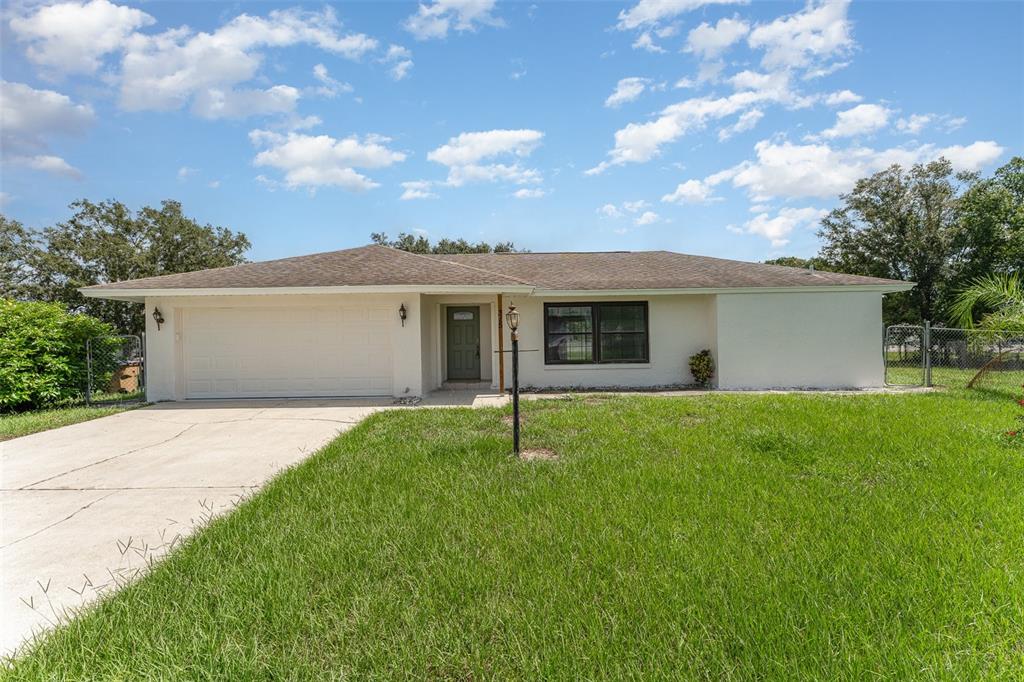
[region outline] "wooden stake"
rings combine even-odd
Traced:
[[[504,358],[503,320],[504,311],[503,308],[503,296],[499,293],[497,296],[497,323],[498,345],[499,373],[499,389],[502,396],[505,391]]]

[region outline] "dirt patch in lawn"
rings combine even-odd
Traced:
[[[552,450],[545,448],[535,448],[520,451],[520,459],[523,461],[557,461],[559,458],[557,454]]]

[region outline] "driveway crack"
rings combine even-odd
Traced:
[[[174,435],[162,441],[144,446],[115,455],[78,467],[56,474],[21,487],[21,489],[28,489],[41,484],[69,474],[73,473],[101,464],[132,454],[151,448],[166,444],[178,438],[196,426],[194,422]]]
[[[12,541],[5,545],[0,546],[0,549],[8,548],[20,542],[31,538],[56,526],[69,520],[78,514],[97,503],[114,495],[118,491],[114,491],[93,500],[84,505],[67,516],[37,530],[30,534]]]

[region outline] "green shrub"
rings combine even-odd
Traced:
[[[82,397],[86,381],[86,340],[92,337],[114,334],[113,328],[100,320],[84,315],[68,314],[60,304],[16,301],[0,298],[0,409],[5,411],[29,409],[62,403]]]
[[[708,387],[714,375],[715,367],[713,358],[710,350],[706,349],[694,355],[689,358],[689,365],[690,371],[697,385],[704,387]]]

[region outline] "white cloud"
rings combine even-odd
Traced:
[[[544,137],[542,132],[528,129],[504,130],[500,129],[480,132],[462,133],[428,154],[428,159],[448,166],[471,164],[486,158],[507,153],[522,157],[528,156]]]
[[[518,190],[513,193],[513,197],[520,199],[528,199],[541,198],[547,194],[543,189],[537,188],[527,189],[529,188],[524,188]]]
[[[221,186],[221,181],[219,180],[213,180],[207,183],[207,187],[211,189],[217,189]]]
[[[41,7],[24,16],[15,16],[10,21],[10,27],[19,41],[27,43],[26,54],[29,60],[40,66],[61,74],[94,73],[101,67],[104,55],[119,50],[129,36],[139,28],[153,24],[155,19],[141,10],[113,4],[107,0],[93,0],[89,2],[64,2]]]
[[[285,134],[264,130],[252,130],[249,138],[261,150],[254,159],[254,166],[275,168],[284,174],[283,184],[290,189],[305,187],[313,189],[322,186],[337,186],[352,191],[363,191],[379,186],[376,182],[356,171],[356,168],[383,168],[402,161],[406,158],[406,154],[389,149],[386,145],[390,140],[379,135],[355,136],[339,139],[325,135],[313,136],[292,132]]]
[[[352,93],[353,87],[348,83],[339,81],[330,76],[329,72],[324,64],[318,63],[313,68],[313,72],[314,78],[321,84],[316,89],[316,93],[324,97],[333,98],[342,93]]]
[[[859,95],[847,89],[834,92],[825,96],[824,101],[827,106],[838,106],[844,104],[860,102],[863,98]]]
[[[651,205],[646,200],[640,199],[642,200],[630,201],[624,202],[622,206],[627,211],[631,213],[636,213],[641,211]]]
[[[957,130],[967,123],[967,117],[951,117],[944,119],[942,125],[946,132],[951,132]]]
[[[705,60],[717,57],[729,47],[744,37],[749,31],[749,24],[741,19],[735,18],[721,18],[714,27],[705,22],[689,32],[685,50],[696,54]]]
[[[410,200],[438,198],[437,194],[431,191],[433,183],[429,181],[408,181],[400,183],[404,191],[399,200]]]
[[[85,131],[94,121],[94,112],[88,105],[75,103],[67,96],[51,90],[39,90],[21,83],[0,81],[0,109],[5,147],[10,144],[20,148],[26,147],[41,148],[45,146],[44,137],[53,134],[78,135]]]
[[[725,68],[725,62],[721,60],[713,60],[711,61],[705,61],[700,64],[698,68],[697,77],[698,82],[717,82],[721,76]]]
[[[706,5],[717,4],[727,4],[735,2],[743,2],[743,0],[640,0],[637,4],[627,10],[622,10],[618,16],[618,29],[623,30],[629,30],[652,25],[671,19],[680,14],[694,10]]]
[[[24,84],[0,80],[0,146],[3,150],[3,161],[38,170],[78,179],[82,177],[80,172],[61,158],[49,153],[48,140],[53,135],[80,135],[95,121],[94,111],[88,105],[76,104],[67,96],[51,90],[38,90]]]
[[[848,110],[838,112],[835,124],[821,133],[821,137],[829,139],[862,135],[874,132],[886,126],[892,113],[891,109],[875,104],[861,104]]]
[[[358,59],[378,47],[377,41],[363,34],[341,34],[335,13],[329,7],[320,12],[310,12],[294,9],[272,11],[265,17],[239,15],[211,33],[193,33],[187,26],[152,35],[134,34],[127,39],[122,63],[120,104],[126,110],[170,110],[183,107],[191,101],[199,114],[211,117],[221,115],[239,117],[247,114],[246,107],[251,105],[253,114],[278,112],[294,106],[297,90],[282,90],[291,86],[276,86],[265,89],[240,90],[237,97],[233,92],[238,85],[255,78],[262,61],[261,49],[307,44],[349,59]]]
[[[647,78],[637,77],[628,77],[619,80],[613,93],[605,100],[604,105],[612,108],[620,106],[625,103],[636,100],[644,91],[651,81]]]
[[[941,156],[949,159],[957,170],[976,171],[999,158],[1005,150],[993,141],[979,141],[970,145],[939,148],[931,144],[911,148],[897,147],[878,150],[862,147],[835,149],[825,144],[797,144],[764,140],[755,145],[757,160],[747,161],[718,173],[715,177],[731,179],[734,186],[746,189],[753,200],[764,201],[776,197],[796,198],[807,197],[831,198],[849,191],[857,180],[897,163],[906,166],[936,159]]]
[[[930,113],[926,114],[914,114],[898,119],[895,124],[897,131],[911,135],[917,135],[929,126],[937,127],[946,132],[950,132],[963,126],[968,120],[963,117],[955,118],[948,116]]]
[[[688,77],[682,77],[675,82],[673,86],[674,89],[685,89],[692,88],[696,86],[696,82]]]
[[[197,173],[198,171],[197,169],[186,166],[183,166],[178,169],[177,174],[177,179],[180,181],[185,181],[189,177]]]
[[[445,182],[450,187],[460,187],[469,183],[507,182],[514,184],[536,184],[543,180],[538,170],[523,167],[518,164],[469,164],[453,166],[449,168],[448,176]]]
[[[56,175],[62,175],[79,181],[84,177],[81,171],[67,163],[63,158],[48,154],[38,154],[30,156],[21,156],[17,155],[6,157],[5,161],[13,164]]]
[[[915,135],[919,133],[933,121],[934,117],[930,114],[913,114],[908,117],[898,119],[896,122],[896,129],[900,132]]]
[[[419,5],[416,13],[408,17],[404,23],[404,28],[420,40],[439,39],[446,38],[451,29],[460,32],[475,31],[480,25],[495,26],[503,26],[504,22],[499,18],[492,15],[496,0],[436,0],[432,3]]]
[[[852,49],[854,44],[851,35],[851,26],[847,16],[849,0],[829,0],[823,3],[809,0],[803,10],[755,27],[749,34],[748,43],[751,48],[765,50],[761,66],[770,70],[785,68],[804,68],[821,64],[837,56],[844,55]]]
[[[810,207],[802,208],[793,208],[787,207],[781,209],[773,218],[766,213],[761,213],[745,223],[744,227],[747,233],[758,235],[770,240],[772,247],[778,248],[784,246],[790,241],[788,237],[797,228],[814,227],[828,212],[824,210]]]
[[[662,202],[671,203],[686,204],[707,203],[713,199],[713,190],[710,184],[699,180],[691,179],[679,184],[672,193],[664,195],[661,199]]]
[[[1002,155],[1004,148],[992,141],[977,141],[967,146],[955,145],[940,149],[932,157],[942,156],[949,160],[955,169],[967,171],[977,171],[989,164]]]
[[[237,119],[255,115],[280,114],[294,111],[301,94],[297,88],[285,85],[276,85],[264,90],[256,89],[231,89],[207,88],[198,92],[192,103],[192,110],[197,116],[208,119],[232,118]]]
[[[385,63],[390,64],[389,74],[393,80],[400,81],[407,77],[414,64],[411,51],[403,46],[391,44],[383,60]]]
[[[544,133],[534,130],[521,129],[517,130],[498,130],[464,133],[450,139],[447,143],[428,153],[427,158],[448,167],[447,185],[456,187],[473,182],[493,182],[502,181],[517,184],[532,184],[541,182],[541,174],[535,169],[524,168],[517,162],[512,164],[498,163],[482,163],[500,157],[526,158],[540,143]]]
[[[655,120],[644,123],[631,123],[615,133],[615,147],[608,152],[609,159],[586,171],[588,175],[598,174],[612,166],[628,163],[644,163],[659,155],[661,147],[674,141],[688,133],[701,128],[710,120],[720,119],[746,109],[757,103],[773,99],[775,95],[767,91],[744,91],[722,98],[706,97],[693,98],[664,108]]]
[[[604,205],[597,210],[598,213],[607,218],[616,219],[622,217],[622,212],[613,204],[609,203]]]
[[[732,126],[728,126],[719,130],[718,135],[719,141],[725,141],[739,133],[748,131],[754,128],[764,115],[762,111],[758,109],[752,109],[740,115],[736,122]]]
[[[652,211],[645,211],[634,220],[634,224],[638,226],[650,225],[660,221],[660,216],[656,213]]]
[[[667,51],[655,42],[650,32],[642,32],[635,40],[632,44],[632,49],[641,49],[651,53],[658,54],[664,53]]]

